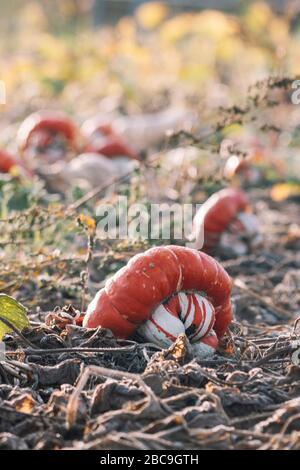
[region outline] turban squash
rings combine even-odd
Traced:
[[[219,338],[224,334],[232,318],[232,307],[230,298],[231,288],[231,280],[227,273],[217,261],[205,253],[189,248],[172,246],[155,247],[133,257],[126,266],[116,273],[97,294],[89,306],[82,326],[94,328],[100,326],[112,330],[115,335],[120,338],[128,338],[137,328],[144,337],[162,345],[167,345],[181,333],[185,331],[192,343],[203,342],[215,350]]]
[[[39,111],[28,116],[21,125],[18,132],[18,142],[20,150],[24,151],[32,145],[43,147],[47,147],[52,141],[53,137],[58,135],[64,138],[68,145],[72,150],[76,150],[77,129],[73,122],[65,115],[61,112],[49,111]]]
[[[21,161],[16,157],[15,157],[5,150],[0,150],[0,173],[7,173],[11,172],[14,168],[17,168],[17,172],[16,175],[21,176],[26,176],[27,178],[31,178],[32,174],[28,168],[23,164],[25,163]]]
[[[256,235],[259,230],[258,220],[255,215],[251,214],[251,207],[248,199],[246,195],[243,191],[236,188],[226,188],[215,193],[203,204],[195,216],[193,223],[193,232],[192,237],[196,242],[195,247],[211,254],[219,244],[223,234],[228,230],[234,233],[246,236]]]
[[[7,152],[4,150],[0,150],[0,172],[5,173],[9,173],[11,169],[17,165],[17,162],[15,158]]]
[[[81,131],[87,142],[86,145],[85,152],[91,152],[101,154],[109,158],[126,157],[133,160],[140,160],[139,154],[128,144],[126,140],[115,131],[112,124],[104,120],[100,117],[96,116],[85,121],[82,126]]]

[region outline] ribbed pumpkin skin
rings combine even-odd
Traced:
[[[211,253],[218,244],[223,233],[239,212],[242,212],[249,207],[249,202],[245,193],[239,189],[233,188],[226,188],[212,195],[201,207],[194,219],[194,225],[193,230],[196,240],[201,228],[204,225],[204,246],[199,248],[206,252]]]
[[[16,165],[17,165],[17,163],[14,157],[7,152],[3,150],[0,150],[0,172],[4,173],[8,173],[11,169],[13,167]]]
[[[66,139],[72,148],[76,148],[77,129],[73,122],[66,116],[58,112],[46,111],[41,111],[32,114],[25,119],[21,125],[18,134],[18,140],[19,148],[24,151],[29,147],[32,136],[37,132],[44,131],[49,133],[50,136],[53,133],[62,134]]]
[[[89,327],[102,327],[111,329],[118,338],[128,338],[140,324],[146,321],[160,304],[173,295],[181,291],[192,291],[204,293],[215,309],[216,319],[214,329],[219,339],[223,335],[232,318],[232,309],[230,297],[232,284],[229,276],[219,263],[207,254],[190,248],[175,246],[168,246],[151,248],[144,253],[134,256],[127,265],[115,274],[106,284],[105,288],[99,291],[89,306],[82,326]]]

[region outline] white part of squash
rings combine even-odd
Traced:
[[[210,333],[214,324],[215,316],[215,310],[211,303],[203,296],[198,293],[188,294],[184,292],[177,293],[181,312],[171,311],[168,303],[159,305],[154,312],[149,320],[139,327],[138,332],[146,341],[152,342],[162,347],[167,347],[171,345],[181,333],[185,333],[192,344],[195,344]],[[189,331],[192,324],[197,328]]]

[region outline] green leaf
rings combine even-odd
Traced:
[[[21,304],[11,297],[5,294],[0,294],[0,316],[11,323],[12,325],[21,330],[28,326],[29,322],[27,315],[27,309]],[[6,333],[12,331],[10,327],[5,324],[0,320],[0,342]]]

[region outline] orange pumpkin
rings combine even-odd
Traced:
[[[26,176],[26,178],[30,178],[33,176],[31,171],[25,166],[24,162],[21,161],[16,157],[12,155],[5,150],[0,150],[0,173],[10,173],[13,168],[17,168],[17,172],[16,175],[21,176]]]
[[[24,151],[32,145],[37,145],[43,147],[45,147],[50,144],[54,136],[59,135],[65,138],[69,146],[72,150],[76,150],[76,143],[78,134],[78,130],[72,121],[67,116],[60,112],[44,110],[34,113],[28,116],[21,125],[18,132],[18,142],[20,150]]]
[[[17,162],[15,158],[10,154],[4,150],[0,150],[0,172],[4,173],[8,173],[13,167],[17,165]]]
[[[87,142],[85,152],[99,153],[109,158],[126,157],[135,160],[140,160],[139,154],[114,130],[113,125],[96,116],[96,117],[89,119],[82,124],[82,133],[85,137]]]
[[[159,316],[158,308],[162,305],[170,310],[176,318],[180,315],[180,306],[175,298],[183,293],[188,295],[193,294],[191,300],[196,308],[195,301],[200,303],[204,300],[206,312],[209,311],[208,326],[201,337],[199,326],[203,319],[200,309],[191,320],[188,327],[194,322],[194,327],[190,331],[195,340],[210,343],[215,348],[217,344],[215,337],[220,338],[226,330],[232,318],[232,307],[230,297],[232,283],[230,277],[217,261],[205,253],[189,248],[170,245],[172,246],[155,247],[133,257],[126,266],[116,273],[97,294],[89,306],[82,326],[94,328],[100,326],[112,330],[115,335],[120,338],[127,338],[137,329],[154,315]],[[196,294],[200,296],[195,299]]]
[[[235,188],[226,188],[212,195],[201,207],[195,216],[193,226],[193,236],[196,241],[197,248],[201,249],[206,252],[211,253],[218,245],[222,235],[240,213],[244,213],[250,210],[250,204],[246,195],[243,191]],[[202,236],[204,236],[204,240],[202,240]]]

